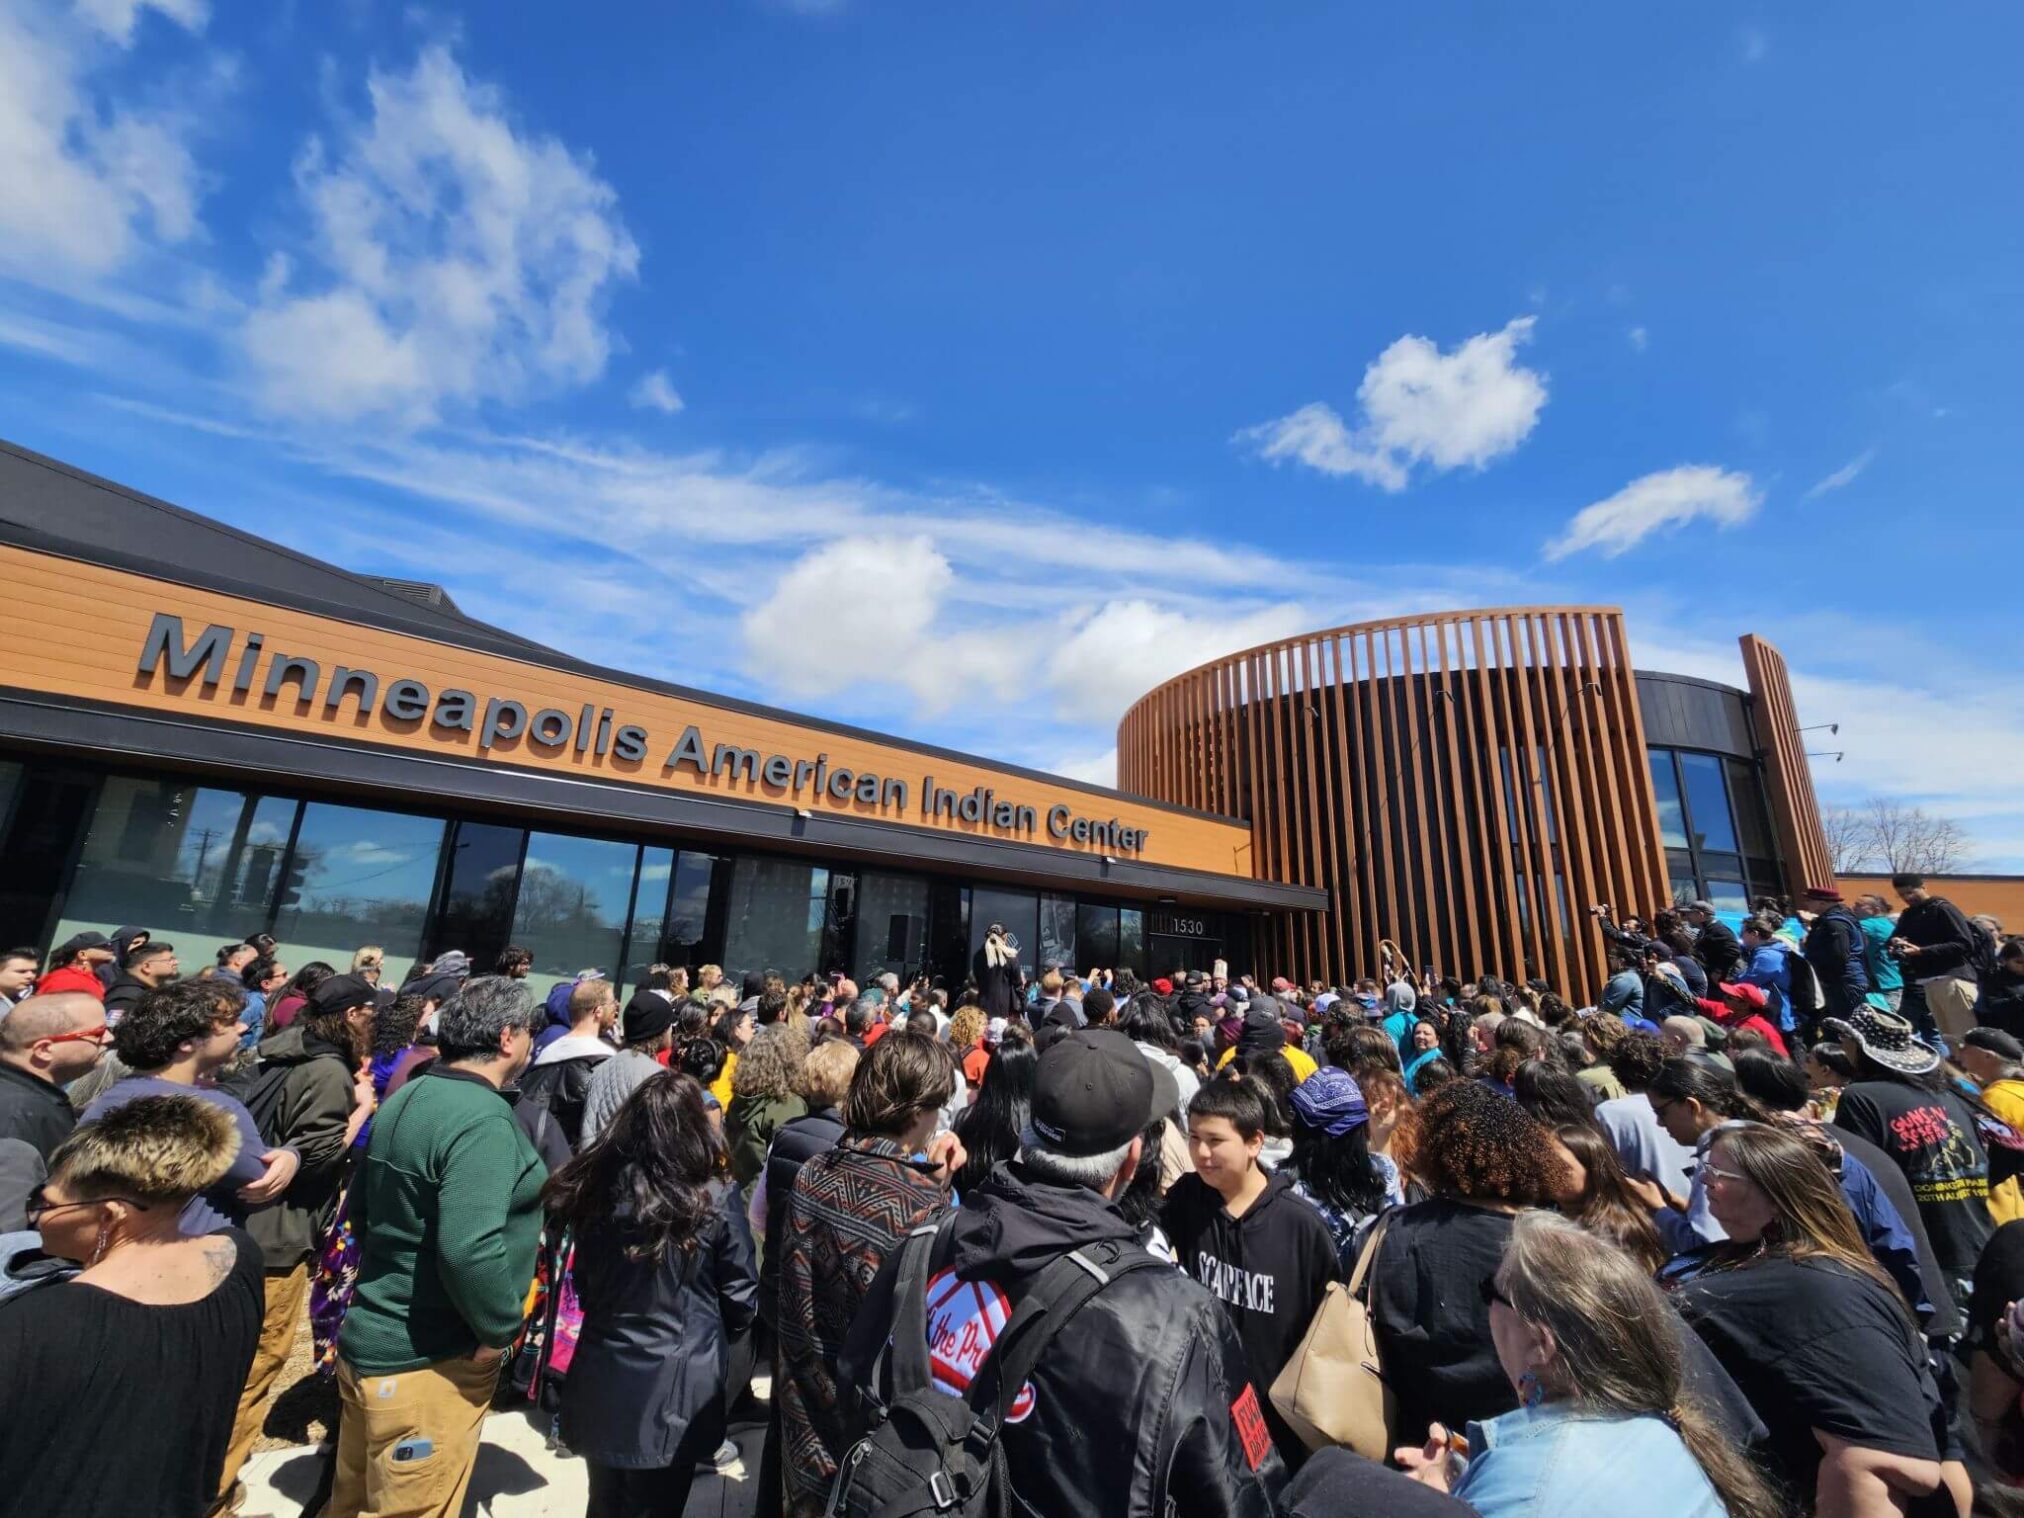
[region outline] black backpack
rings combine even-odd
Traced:
[[[843,1455],[825,1510],[825,1518],[1001,1518],[1011,1511],[1009,1483],[999,1434],[1008,1404],[1018,1395],[1048,1344],[1092,1297],[1119,1276],[1142,1268],[1173,1268],[1137,1246],[1106,1242],[1062,1255],[1042,1270],[976,1373],[964,1397],[953,1396],[933,1386],[926,1334],[929,1261],[939,1224],[914,1229],[902,1244],[895,1287],[895,1316],[891,1338],[873,1362],[869,1390],[861,1394],[871,1418],[871,1431]],[[878,1401],[887,1354],[892,1354],[892,1395],[889,1402]]]

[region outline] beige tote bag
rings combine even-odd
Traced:
[[[1270,1401],[1311,1451],[1328,1446],[1344,1446],[1367,1458],[1382,1462],[1389,1453],[1388,1434],[1394,1400],[1381,1375],[1374,1325],[1368,1310],[1356,1297],[1380,1245],[1389,1219],[1380,1219],[1360,1254],[1348,1283],[1331,1282],[1301,1342],[1270,1388]]]

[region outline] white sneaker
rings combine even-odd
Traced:
[[[715,1451],[709,1461],[709,1466],[719,1474],[727,1474],[740,1467],[742,1456],[736,1443],[727,1439]]]

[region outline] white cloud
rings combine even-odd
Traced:
[[[1649,338],[1647,329],[1640,324],[1627,329],[1627,338],[1633,350],[1641,353],[1647,351]]]
[[[1052,773],[1071,779],[1115,789],[1117,782],[1117,749],[1113,747],[1097,756],[1064,759],[1045,767]]]
[[[1760,27],[1746,26],[1738,33],[1738,45],[1745,63],[1754,65],[1762,62],[1768,55],[1770,45],[1768,36]]]
[[[629,402],[634,408],[655,410],[671,415],[684,409],[684,402],[664,370],[656,370],[642,376],[629,391]]]
[[[1876,458],[1876,449],[1868,448],[1840,468],[1823,477],[1805,492],[1803,500],[1810,501],[1843,488],[1852,483]]]
[[[1267,605],[1241,616],[1199,615],[1137,599],[1110,602],[1080,622],[1049,656],[1045,673],[1060,718],[1099,725],[1115,723],[1133,700],[1173,676],[1222,655],[1299,632],[1311,625],[1311,616],[1297,605]]]
[[[76,0],[75,7],[78,14],[105,35],[123,47],[130,45],[141,11],[152,8],[191,31],[201,31],[208,19],[208,8],[203,0]]]
[[[1723,527],[1737,526],[1754,515],[1762,500],[1749,475],[1695,464],[1652,473],[1633,481],[1613,496],[1583,508],[1571,520],[1561,536],[1546,546],[1546,557],[1554,561],[1591,548],[1613,559],[1655,532],[1705,518]]]
[[[1415,465],[1441,473],[1468,466],[1478,470],[1516,449],[1534,428],[1547,398],[1546,376],[1516,363],[1516,349],[1531,338],[1535,317],[1516,318],[1498,332],[1477,334],[1446,354],[1427,338],[1409,335],[1396,340],[1367,367],[1358,390],[1359,417],[1353,426],[1325,402],[1309,403],[1287,416],[1240,431],[1235,438],[1273,464],[1292,459],[1331,476],[1353,475],[1389,491],[1403,490]]]
[[[929,535],[846,537],[807,553],[780,577],[767,599],[748,610],[741,621],[746,666],[752,673],[794,696],[829,694],[855,686],[898,686],[912,693],[925,711],[942,711],[960,699],[1000,701],[1017,693],[1032,664],[1031,637],[1016,631],[968,631],[948,625],[956,574]]]
[[[370,117],[341,131],[333,149],[313,140],[298,159],[295,177],[312,222],[305,259],[317,269],[313,285],[297,289],[288,264],[270,264],[259,304],[248,317],[241,338],[264,404],[279,412],[337,421],[380,415],[419,424],[435,419],[442,406],[520,397],[534,390],[587,381],[601,374],[613,345],[602,311],[613,285],[635,273],[639,253],[618,215],[615,193],[589,163],[556,139],[517,130],[498,91],[467,77],[445,47],[430,46],[407,74],[372,73]]]
[[[193,124],[177,110],[113,108],[97,85],[131,37],[143,0],[99,0],[81,7],[90,27],[45,4],[0,4],[0,187],[0,269],[45,288],[72,289],[125,265],[150,235],[166,245],[187,241],[197,232],[201,181],[189,144]],[[203,7],[188,0],[156,0],[155,8],[194,31],[204,22]]]

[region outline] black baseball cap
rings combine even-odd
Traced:
[[[1985,1025],[1976,1027],[1963,1035],[1962,1043],[1995,1054],[2004,1059],[2011,1061],[2024,1062],[2024,1044],[2011,1035],[1997,1028]]]
[[[356,1007],[377,1005],[377,989],[361,976],[347,973],[327,977],[318,983],[308,996],[309,1010],[318,1015],[347,1011]]]
[[[1085,1029],[1066,1034],[1052,1043],[1040,1057],[1029,1122],[1046,1147],[1070,1157],[1100,1154],[1122,1147],[1146,1127],[1155,1109],[1155,1084],[1150,1064],[1125,1035],[1107,1030]]]
[[[91,929],[76,934],[62,943],[55,951],[53,957],[57,962],[61,962],[84,950],[111,949],[111,940],[104,934]]]

